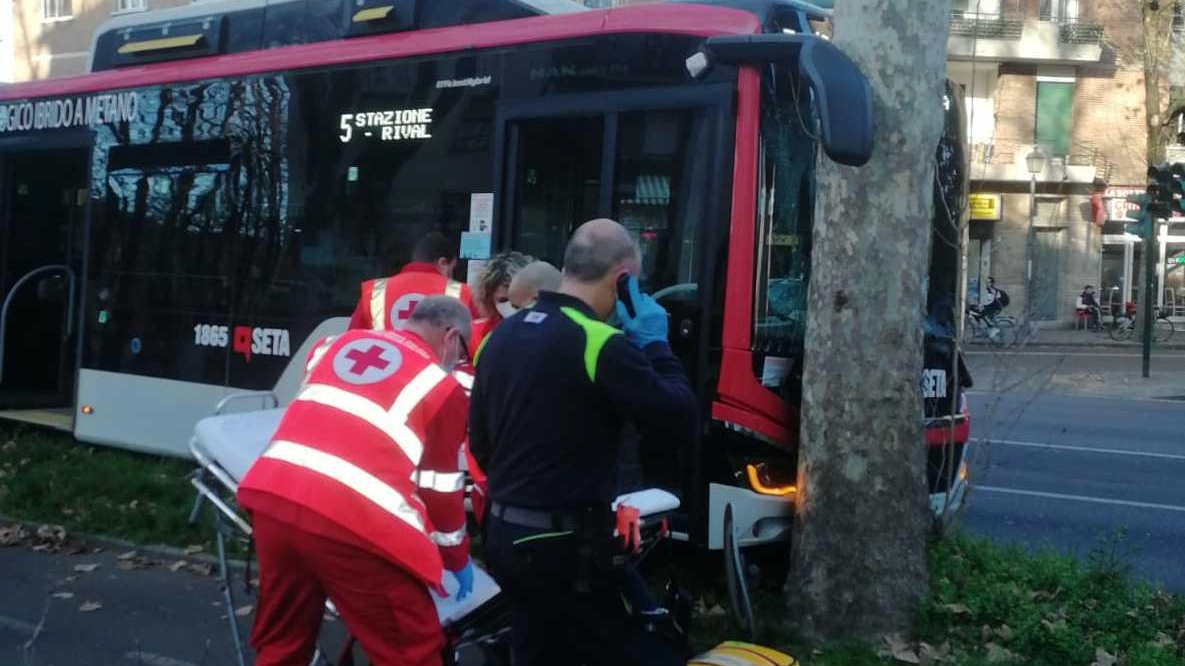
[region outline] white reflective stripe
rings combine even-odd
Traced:
[[[460,298],[462,291],[462,285],[460,282],[449,280],[446,286],[445,295],[455,298]]]
[[[466,529],[463,528],[457,531],[445,533],[439,532],[433,532],[429,535],[431,540],[438,546],[443,547],[450,547],[462,545],[467,534]]]
[[[457,492],[464,489],[465,477],[464,472],[438,472],[430,470],[420,470],[417,474],[413,474],[413,480],[421,488],[443,493]]]
[[[304,468],[333,480],[349,488],[384,510],[422,533],[426,530],[423,518],[400,493],[379,479],[351,463],[336,456],[290,441],[277,440],[264,452],[264,457],[282,461]],[[436,543],[435,533],[431,536]]]
[[[316,348],[314,349],[309,362],[306,366],[306,373],[311,373],[331,346],[336,336],[330,336],[326,341]]]
[[[419,372],[405,387],[399,394],[390,410],[391,414],[399,416],[402,421],[406,421],[408,416],[438,384],[448,376],[443,369],[432,363]]]
[[[454,371],[452,374],[453,378],[458,382],[467,393],[471,392],[474,381],[474,376],[466,372],[458,371]]]
[[[407,414],[386,411],[378,404],[364,397],[339,388],[323,384],[310,384],[297,396],[296,401],[305,401],[318,403],[344,412],[363,420],[382,431],[400,447],[413,465],[418,465],[422,456],[424,446],[420,439],[406,424]]]
[[[386,295],[385,295],[386,279],[380,279],[375,281],[373,288],[369,306],[372,320],[372,330],[383,330],[387,329]]]

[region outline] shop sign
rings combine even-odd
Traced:
[[[998,194],[971,194],[969,198],[970,215],[970,219],[975,220],[999,221],[1002,216],[1002,197]]]

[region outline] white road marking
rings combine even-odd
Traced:
[[[37,629],[36,625],[5,616],[0,616],[0,629],[4,629],[23,634],[32,635],[36,633]]]
[[[145,652],[129,652],[124,655],[125,659],[139,664],[143,664],[149,666],[198,666],[190,662],[171,658],[166,656]]]
[[[1139,508],[1162,510],[1181,513],[1185,513],[1185,506],[1171,505],[1085,496],[1074,495],[989,486],[974,486],[973,492],[978,491],[994,493],[1054,499]]]
[[[1185,461],[1185,455],[1115,449],[1107,448],[1083,447],[1077,446],[1008,440],[978,439],[972,439],[971,441],[980,444],[993,444],[1020,447],[1061,450],[1090,453],[1122,455],[1138,457],[1144,457]]]

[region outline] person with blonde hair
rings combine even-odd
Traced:
[[[476,304],[482,319],[474,320],[472,344],[476,350],[486,335],[504,319],[514,314],[515,310],[510,302],[509,293],[511,281],[520,270],[533,262],[533,257],[512,250],[495,255],[482,268],[476,284]]]

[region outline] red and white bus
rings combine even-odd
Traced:
[[[0,89],[0,289],[4,297],[0,417],[60,427],[85,442],[184,456],[194,424],[229,394],[274,390],[284,403],[298,384],[303,349],[323,333],[343,329],[365,279],[388,273],[409,259],[411,244],[431,228],[445,230],[474,258],[509,247],[559,264],[569,232],[588,218],[612,216],[636,234],[645,256],[642,282],[672,313],[671,343],[689,371],[702,403],[702,424],[673,477],[689,512],[688,539],[720,549],[725,506],[730,505],[741,545],[783,539],[792,520],[800,368],[803,352],[817,153],[857,166],[867,160],[872,144],[871,99],[866,79],[834,46],[814,33],[825,12],[791,0],[702,0],[591,10],[563,0],[227,0],[111,19],[95,38],[90,74]],[[933,367],[925,372],[933,490],[945,489],[960,468],[967,418],[949,367]],[[946,225],[956,221],[966,192],[958,121],[945,139],[950,160]],[[930,282],[956,297],[957,247]]]

